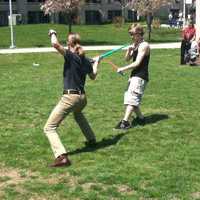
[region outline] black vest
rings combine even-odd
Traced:
[[[147,55],[145,55],[142,61],[139,66],[136,67],[138,68],[133,69],[131,73],[131,76],[129,77],[135,77],[133,76],[139,77],[147,81],[149,80],[148,66],[149,64],[150,57],[150,53]],[[133,62],[135,61],[138,54],[138,47],[133,53]]]
[[[65,51],[64,59],[65,59],[63,72],[64,86],[64,90],[71,89],[79,90],[84,91],[84,89],[86,77],[87,74],[92,73],[93,70],[92,65],[88,58],[87,58],[84,56],[79,56],[79,55],[68,50]]]

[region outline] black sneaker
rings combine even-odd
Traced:
[[[145,118],[146,117],[142,118],[137,117],[133,119],[132,124],[136,124],[139,125],[144,126],[146,122]]]
[[[91,139],[93,140],[85,141],[84,143],[86,147],[93,147],[97,145],[95,144],[97,144],[95,139]]]
[[[115,127],[114,129],[119,130],[126,130],[130,128],[131,128],[131,126],[129,122],[124,120],[121,120]]]

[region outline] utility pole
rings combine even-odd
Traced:
[[[12,49],[16,47],[14,43],[14,35],[13,24],[13,20],[12,5],[12,0],[9,0],[9,6],[10,12],[9,21],[10,25],[11,39],[11,44],[10,48]]]
[[[199,40],[200,38],[200,0],[196,0],[196,39]]]
[[[183,27],[185,27],[186,23],[186,0],[183,0]]]

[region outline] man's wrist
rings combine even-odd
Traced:
[[[56,35],[56,34],[57,33],[53,32],[49,34],[51,35],[49,36]]]
[[[51,44],[56,44],[58,42],[57,37],[55,33],[54,34],[52,33],[50,37],[51,37]]]
[[[121,72],[122,72],[126,71],[126,67],[121,67]]]
[[[55,30],[51,29],[50,29],[48,34],[51,38],[52,35],[56,35],[57,34]]]

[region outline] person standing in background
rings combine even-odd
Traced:
[[[195,29],[193,21],[189,20],[188,23],[188,25],[183,29],[182,34],[181,49],[180,64],[183,65],[187,63],[186,56],[187,55],[189,50],[190,50],[192,41],[194,41],[196,38],[196,29]]]

